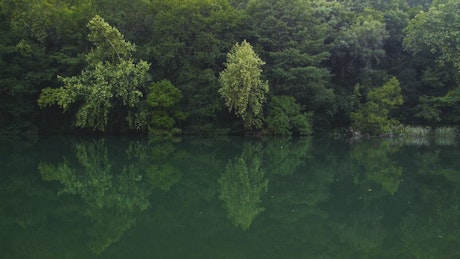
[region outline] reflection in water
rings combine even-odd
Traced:
[[[359,169],[353,172],[355,184],[360,185],[360,181],[369,181],[381,185],[383,189],[387,191],[393,196],[397,191],[401,182],[402,171],[402,167],[398,164],[397,155],[400,146],[388,141],[382,141],[378,140],[378,141],[363,142],[354,144],[350,153],[350,159],[357,162],[360,166]],[[372,188],[367,190],[372,190]]]
[[[440,146],[453,146],[457,145],[457,137],[454,135],[434,135],[436,136],[424,137],[407,137],[394,140],[401,143],[401,144],[408,145],[427,146],[431,145]]]
[[[256,216],[264,210],[260,205],[262,192],[266,192],[268,185],[268,179],[265,178],[265,173],[261,166],[261,144],[257,145],[245,144],[243,153],[239,156],[228,162],[225,169],[225,172],[219,180],[220,188],[220,198],[224,201],[228,216],[235,225],[240,227],[244,230],[247,230]]]
[[[428,140],[428,145],[407,144],[400,140],[367,139],[352,143],[345,141],[321,139],[292,139],[200,138],[194,137],[175,142],[163,141],[150,142],[146,139],[100,139],[95,141],[62,139],[0,140],[0,161],[3,170],[0,183],[0,252],[6,258],[265,258],[460,258],[458,246],[460,241],[460,149],[457,144],[437,145],[435,140]]]
[[[296,140],[295,141],[289,138],[277,138],[275,139],[270,139],[270,141],[267,141],[266,145],[263,149],[265,158],[264,163],[266,167],[270,174],[285,175],[291,175],[300,167],[298,166],[304,165],[311,156],[311,138],[304,138]]]
[[[455,136],[444,136],[440,135],[442,136],[437,136],[435,137],[435,141],[436,145],[445,146],[453,146],[457,144],[457,140]]]
[[[73,164],[68,158],[63,163],[56,165],[52,165],[45,163],[40,163],[38,167],[43,179],[49,181],[53,180],[58,181],[64,186],[60,193],[77,194],[85,201],[86,205],[84,214],[89,217],[94,224],[90,232],[91,240],[89,243],[90,248],[97,253],[101,253],[109,246],[113,243],[118,241],[123,234],[134,225],[136,215],[148,208],[150,204],[148,200],[149,191],[142,182],[142,177],[138,167],[127,165],[117,169],[108,158],[108,153],[107,148],[103,140],[92,142],[81,143],[76,145],[76,160]]]
[[[158,140],[152,141],[148,144],[137,142],[131,142],[126,152],[127,157],[137,161],[133,166],[142,170],[152,187],[167,191],[181,179],[181,172],[175,163],[178,159],[175,155],[176,148],[175,147],[176,142],[166,141]]]

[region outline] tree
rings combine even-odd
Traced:
[[[429,55],[433,57],[439,66],[448,68],[453,67],[459,77],[460,65],[460,50],[458,47],[460,43],[460,35],[458,32],[460,29],[460,18],[458,14],[460,11],[460,2],[452,0],[436,1],[427,12],[421,12],[414,17],[410,22],[405,31],[406,35],[403,42],[405,48],[414,54]]]
[[[460,75],[460,19],[458,15],[460,11],[460,1],[444,0],[442,1],[434,1],[428,11],[424,12],[422,11],[413,18],[405,29],[405,37],[403,43],[404,47],[413,54],[413,58],[419,61],[417,66],[421,67],[418,72],[421,79],[420,85],[418,90],[419,98],[419,103],[413,110],[415,117],[419,118],[431,124],[438,123],[443,124],[452,123],[456,124],[459,120],[458,113]]]
[[[246,40],[240,44],[236,43],[227,55],[227,61],[225,70],[220,73],[219,81],[221,85],[219,92],[224,99],[226,105],[230,112],[234,111],[236,115],[242,119],[246,128],[260,128],[262,125],[262,110],[263,104],[266,100],[265,94],[269,92],[268,81],[261,81],[261,66],[266,63],[260,59],[254,51],[252,47]]]
[[[391,127],[397,125],[398,121],[390,118],[392,112],[395,108],[403,103],[399,81],[394,77],[381,87],[370,90],[367,94],[367,98],[366,103],[355,112],[351,113],[352,123],[353,127],[365,133],[376,134],[387,133],[391,132]]]
[[[177,106],[182,98],[182,94],[180,90],[171,84],[171,82],[167,80],[163,80],[153,84],[149,87],[146,102],[154,110],[150,112],[149,132],[155,134],[170,134],[177,133],[181,130],[174,127],[176,123],[176,120],[183,120],[187,116]]]
[[[74,105],[78,106],[76,114],[76,125],[83,128],[104,131],[108,124],[110,113],[129,114],[134,110],[142,98],[144,89],[150,78],[148,72],[150,65],[142,60],[136,63],[132,60],[132,55],[135,50],[135,45],[124,40],[123,35],[115,28],[106,23],[100,16],[96,16],[86,25],[90,31],[88,38],[96,46],[86,56],[87,66],[79,76],[65,77],[59,77],[65,86],[57,88],[47,88],[42,90],[38,102],[41,107],[56,104],[66,111]],[[145,125],[145,121],[137,120],[141,117],[126,116],[131,127],[141,127]],[[122,107],[128,107],[128,112],[124,111]]]
[[[287,136],[293,134],[291,133],[296,133],[300,135],[308,135],[312,133],[312,129],[310,120],[311,116],[311,113],[306,113],[302,111],[303,107],[297,103],[294,97],[288,96],[273,96],[270,100],[268,107],[268,116],[266,120],[267,126],[271,134],[278,135],[283,135]]]

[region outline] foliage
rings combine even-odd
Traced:
[[[56,73],[66,74],[78,72],[85,58],[81,54],[87,47],[84,40],[84,25],[93,15],[88,1],[61,1],[56,5],[54,0],[21,1],[11,0],[5,0],[0,3],[0,32],[2,36],[0,40],[0,87],[1,91],[0,128],[4,130],[32,133],[37,133],[40,128],[53,127],[61,127],[68,130],[66,118],[62,116],[55,118],[60,123],[54,123],[48,119],[50,114],[42,114],[35,104],[41,89],[45,86],[54,86],[56,82]]]
[[[144,57],[148,57],[155,70],[153,74],[154,80],[168,79],[179,89],[186,98],[183,99],[182,106],[188,113],[188,118],[184,123],[189,129],[212,123],[218,128],[221,121],[225,122],[225,107],[218,94],[219,84],[218,79],[219,73],[222,69],[226,54],[235,42],[241,41],[245,34],[245,15],[243,11],[232,8],[226,0],[185,0],[181,1],[160,0],[151,2],[148,17],[145,21],[152,30],[152,34],[143,34],[147,41],[140,49]]]
[[[392,78],[381,87],[373,89],[368,92],[366,97],[366,101],[363,106],[351,114],[353,125],[355,128],[365,133],[375,134],[390,133],[393,127],[397,125],[398,121],[391,118],[391,112],[395,110],[399,105],[403,104],[403,100],[400,87],[399,82],[396,78]]]
[[[252,107],[249,101],[232,106],[234,116],[225,109],[230,107],[226,98],[222,99],[220,74],[226,67],[226,56],[236,42],[248,41],[265,64],[260,72],[261,86],[267,81],[270,94],[275,97],[287,96],[295,98],[296,103],[313,114],[309,122],[315,131],[346,127],[353,125],[352,113],[356,112],[359,96],[354,95],[354,86],[360,84],[362,98],[376,86],[382,85],[393,76],[400,81],[404,102],[398,110],[398,114],[387,114],[407,125],[456,126],[460,120],[458,88],[460,84],[459,23],[460,3],[455,0],[412,0],[408,1],[332,0],[136,0],[129,1],[117,0],[38,0],[30,1],[2,0],[0,6],[0,132],[51,133],[74,132],[78,128],[115,133],[127,133],[131,127],[140,133],[153,132],[162,134],[171,132],[215,134],[237,133],[241,119],[247,128],[259,128],[264,124],[263,105],[267,91],[263,90]],[[179,103],[170,107],[152,108],[146,101],[150,84],[167,80],[183,95]],[[285,125],[286,119],[277,115],[276,123]],[[367,114],[375,114],[376,107],[369,105]],[[373,119],[378,123],[385,123],[381,115]]]
[[[294,133],[301,135],[308,135],[312,133],[312,129],[310,121],[311,113],[302,112],[302,107],[295,101],[294,97],[286,96],[273,96],[270,100],[268,107],[268,115],[266,119],[267,128],[269,132],[275,135],[281,135],[288,136]]]
[[[180,131],[178,128],[174,128],[177,120],[185,120],[186,114],[179,109],[178,105],[182,98],[181,91],[166,80],[165,80],[152,84],[148,89],[148,93],[146,99],[146,103],[152,110],[150,114],[149,132],[155,134],[176,133]]]
[[[96,16],[86,25],[90,31],[88,38],[95,46],[87,56],[87,66],[79,76],[67,77],[59,77],[65,86],[57,88],[47,88],[43,90],[38,102],[42,108],[57,103],[65,112],[74,104],[79,105],[76,115],[76,126],[96,130],[104,131],[108,124],[110,112],[124,106],[132,111],[140,101],[145,85],[150,79],[148,72],[150,65],[144,61],[136,63],[132,60],[132,53],[135,49],[134,45],[124,40],[123,36],[117,29],[110,26],[100,16]],[[143,125],[144,122],[138,122],[132,119],[129,124]]]
[[[257,55],[253,50],[252,46],[245,40],[240,44],[236,43],[227,55],[227,61],[225,70],[220,73],[219,81],[221,85],[219,92],[224,99],[229,112],[234,111],[235,114],[243,120],[246,128],[258,128],[262,127],[262,122],[263,116],[262,112],[263,104],[266,100],[265,94],[269,91],[268,83],[261,80],[262,65],[265,64]]]
[[[270,85],[270,91],[275,95],[283,95],[292,96],[309,111],[313,111],[319,117],[328,119],[335,112],[334,101],[334,93],[329,85],[330,77],[329,69],[322,64],[331,56],[327,47],[328,38],[333,31],[332,26],[336,23],[332,17],[335,13],[334,4],[327,1],[293,0],[257,0],[249,2],[247,10],[251,18],[250,23],[254,46],[258,49],[261,56],[267,63],[265,67],[265,73]]]
[[[419,117],[423,119],[432,123],[435,122],[442,122],[445,124],[451,124],[456,125],[460,120],[459,112],[460,94],[460,87],[456,87],[456,88],[447,92],[444,96],[436,97],[424,96],[420,98],[420,102],[417,107],[417,112],[415,116]]]
[[[351,61],[355,62],[355,65],[369,69],[374,65],[378,63],[385,53],[383,47],[384,41],[388,36],[385,26],[384,18],[382,13],[369,8],[367,8],[360,14],[354,17],[349,27],[342,29],[335,42],[334,46],[338,55],[343,55],[343,58],[347,58]]]
[[[460,121],[458,114],[458,108],[459,94],[458,86],[460,83],[460,51],[457,46],[460,44],[460,36],[458,32],[460,29],[460,20],[458,14],[460,10],[460,3],[457,1],[434,1],[428,11],[422,11],[415,16],[410,22],[405,30],[405,37],[403,41],[404,47],[414,55],[414,57],[422,60],[426,67],[422,72],[422,81],[427,90],[419,96],[419,103],[415,106],[414,111],[415,117],[421,119],[423,123],[438,124],[454,124]]]
[[[448,1],[442,1],[438,4],[434,2],[427,12],[421,12],[412,19],[405,30],[406,34],[403,43],[406,48],[415,54],[432,55],[440,66],[453,67],[458,71],[460,70],[460,50],[454,46],[460,45],[460,36],[458,32],[460,28],[460,19],[458,15],[460,8],[460,2],[450,0]]]

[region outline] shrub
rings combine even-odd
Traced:
[[[312,133],[312,129],[310,121],[311,114],[309,113],[302,112],[302,106],[297,103],[294,97],[286,96],[273,96],[270,100],[268,108],[268,115],[266,119],[267,128],[271,134],[275,135],[279,135],[288,136],[292,134],[304,135],[308,135]]]

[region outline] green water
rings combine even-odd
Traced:
[[[3,137],[0,141],[0,258],[460,258],[460,147],[454,139],[376,139],[355,141],[312,138],[287,140],[228,137],[212,138],[190,137],[169,141],[157,141],[135,138],[37,138]]]

